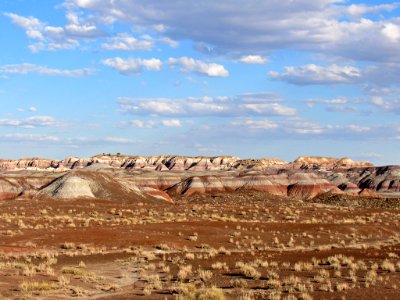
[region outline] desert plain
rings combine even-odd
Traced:
[[[200,299],[205,300],[238,299],[400,299],[400,166],[375,166],[367,162],[356,162],[346,158],[300,157],[291,163],[276,159],[241,159],[227,156],[209,157],[153,156],[149,157],[103,154],[88,158],[67,158],[61,161],[35,158],[0,161],[0,299]]]

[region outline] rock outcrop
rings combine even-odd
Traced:
[[[109,200],[138,200],[146,198],[148,196],[154,198],[161,199],[166,201],[173,202],[171,198],[163,192],[150,188],[142,188],[131,184],[127,181],[104,172],[73,171],[56,179],[39,190],[33,197],[40,199],[42,198],[61,199],[67,200],[72,199],[93,198]]]
[[[11,200],[17,198],[23,191],[23,187],[18,185],[18,184],[8,179],[0,177],[0,200]]]
[[[240,159],[235,157],[229,156],[206,157],[202,156],[191,157],[185,156],[135,156],[113,155],[98,155],[93,157],[87,158],[70,157],[60,161],[38,158],[14,160],[0,160],[0,170],[37,170],[62,171],[87,168],[94,165],[108,166],[112,168],[144,170],[169,171],[181,172],[186,171],[194,171],[239,170],[239,171],[250,170],[259,171],[271,168],[317,169],[332,169],[373,166],[366,162],[355,162],[351,159],[345,158],[338,159],[334,158],[316,157],[300,157],[291,163],[275,158],[249,159]]]
[[[140,156],[100,155],[89,158],[72,157],[59,161],[44,159],[0,160],[0,200],[20,198],[48,198],[61,199],[94,198],[115,200],[124,199],[149,198],[172,202],[175,196],[190,196],[195,194],[218,193],[240,191],[261,191],[273,195],[306,200],[325,194],[346,195],[375,198],[384,197],[400,197],[400,166],[375,167],[366,162],[355,162],[348,158],[301,157],[290,163],[277,159],[241,159],[229,156],[209,157],[161,156]]]
[[[182,195],[189,196],[195,194],[226,192],[241,190],[248,190],[263,191],[273,195],[282,196],[288,196],[294,198],[305,199],[309,199],[333,189],[335,186],[327,180],[319,178],[316,174],[291,173],[282,173],[278,174],[270,175],[261,174],[257,175],[219,176],[198,176],[190,177],[180,182],[168,189],[168,193],[172,195]]]
[[[306,169],[323,169],[330,170],[341,169],[345,169],[357,167],[370,167],[374,164],[367,162],[356,162],[349,158],[333,158],[329,157],[309,156],[301,156],[294,161],[290,164],[293,168]]]

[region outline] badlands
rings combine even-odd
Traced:
[[[7,299],[222,299],[400,299],[400,166],[376,166],[367,162],[356,162],[348,158],[300,157],[292,162],[275,159],[241,159],[229,156],[210,157],[102,155],[86,158],[68,158],[61,160],[32,158],[16,160],[0,160],[0,299]]]

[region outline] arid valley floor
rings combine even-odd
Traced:
[[[292,164],[275,160],[240,160],[233,158],[144,158],[97,156],[86,161],[75,159],[58,162],[35,159],[19,161],[0,161],[0,299],[7,299],[243,299],[400,299],[400,224],[399,167],[375,167],[370,164],[329,158],[300,158]]]

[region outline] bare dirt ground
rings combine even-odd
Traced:
[[[321,204],[271,196],[260,192],[237,192],[175,199],[177,203],[124,201],[106,201],[82,199],[73,201],[49,200],[22,200],[4,201],[0,203],[0,299],[9,299],[232,299],[400,299],[400,210],[389,205],[361,205],[352,205],[351,198],[344,201],[320,199]]]

